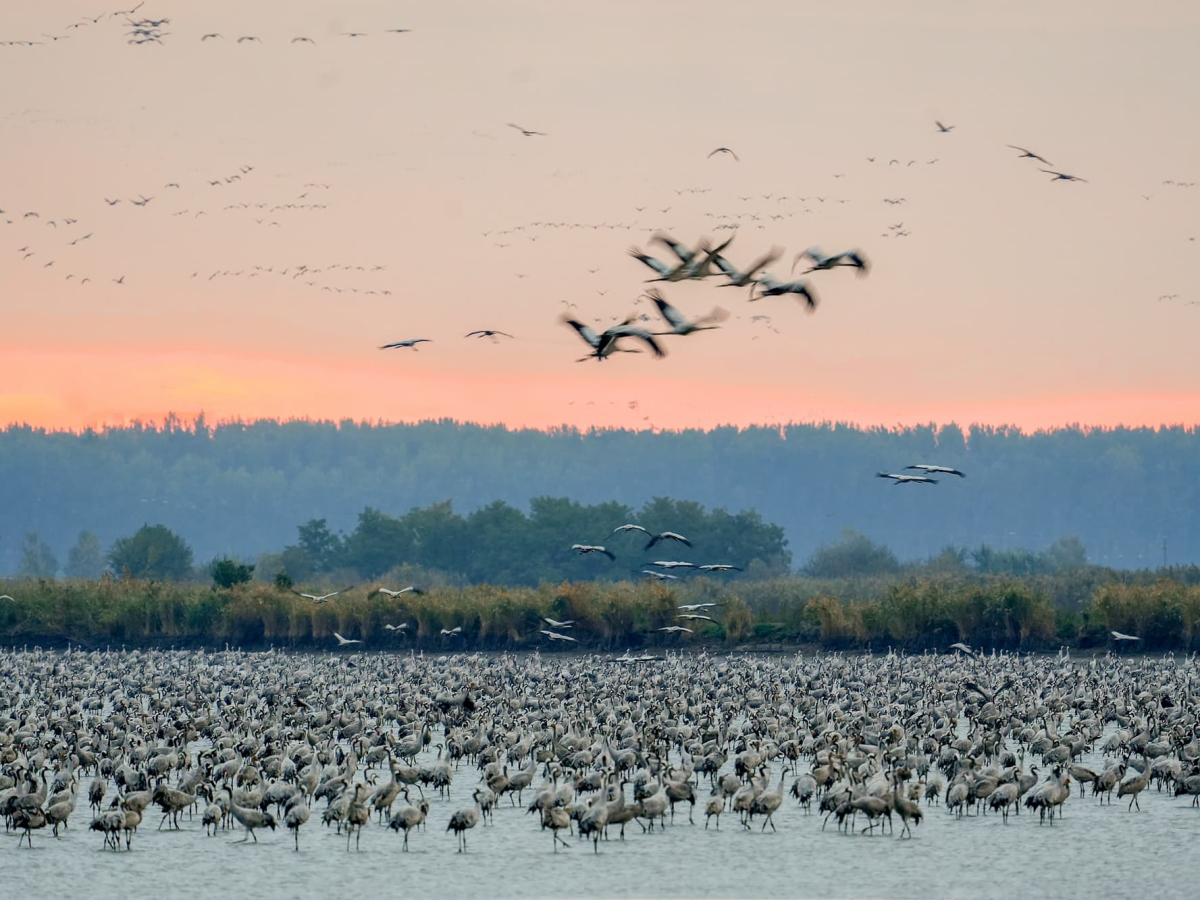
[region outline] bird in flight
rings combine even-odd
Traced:
[[[211,39],[218,39],[216,38],[224,39],[223,35],[219,33],[210,33],[204,34],[201,38],[201,42]]]
[[[715,324],[707,324],[711,322],[720,322],[728,317],[728,313],[720,307],[715,307],[710,314],[690,322],[677,309],[667,302],[657,289],[652,289],[645,295],[654,302],[663,318],[671,327],[670,331],[653,333],[657,335],[686,335],[702,330],[712,330],[721,326]]]
[[[574,624],[574,620],[559,621],[548,617],[542,617],[544,622],[545,622],[553,628],[557,628],[562,629],[569,628]]]
[[[953,130],[956,126],[953,125],[947,126],[940,122],[935,120],[935,124],[937,127],[939,133],[948,133]]]
[[[701,609],[715,608],[721,605],[714,602],[701,602],[703,603],[686,604],[677,606],[676,609],[685,611],[686,612],[694,612]]]
[[[584,361],[591,358],[601,361],[615,352],[640,352],[634,349],[623,348],[617,345],[622,338],[636,338],[646,343],[657,358],[662,358],[665,353],[649,332],[631,325],[635,318],[631,316],[621,323],[611,326],[599,335],[589,326],[575,319],[564,316],[562,321],[574,328],[579,335],[592,349],[592,353],[576,361]]]
[[[486,329],[482,330],[479,330],[469,333],[464,337],[470,337],[474,336],[491,338],[494,343],[498,341],[496,341],[497,336],[512,338],[514,337],[510,334],[495,330]]]
[[[352,644],[359,644],[363,642],[358,639],[347,639],[339,633],[335,631],[333,634],[337,641],[339,646],[344,646]]]
[[[748,285],[753,290],[755,280],[754,276],[763,268],[777,260],[783,251],[776,247],[753,262],[745,271],[739,271],[724,257],[718,254],[714,258],[713,262],[729,280],[726,284],[719,286],[724,287],[732,286],[737,287],[744,287]]]
[[[547,136],[546,133],[532,130],[526,129],[521,126],[514,123],[507,123],[508,127],[513,128],[521,132],[523,136],[527,137],[534,136]]]
[[[743,571],[742,568],[729,564],[707,564],[699,566],[700,571],[718,572],[735,571]],[[717,605],[715,604],[707,604],[710,605]]]
[[[250,42],[257,42],[261,43],[261,39],[256,36],[243,36],[238,38],[237,43]]]
[[[395,632],[402,632],[407,630],[410,624],[406,622],[398,626],[387,623],[384,625],[384,629]]]
[[[694,633],[693,629],[682,626],[674,625],[662,627],[656,629],[661,632],[676,633]]]
[[[413,29],[403,28],[397,28],[393,29],[386,29],[386,33],[409,33]]]
[[[457,626],[452,629],[441,628],[440,632],[441,636],[456,636],[462,634],[462,626]]]
[[[850,250],[828,256],[823,255],[818,247],[810,247],[795,257],[792,269],[794,273],[796,264],[803,258],[808,258],[811,262],[810,268],[803,270],[801,274],[805,274],[815,271],[823,271],[842,266],[855,267],[860,277],[869,274],[869,261],[857,250]]]
[[[304,42],[310,43],[315,45],[315,41],[310,38],[306,37],[296,37],[291,40],[291,43]]]
[[[958,470],[950,467],[928,464],[915,464],[906,467],[906,469],[917,470],[923,471],[927,474],[935,473],[944,474],[951,474],[965,478],[965,474]]]
[[[1017,149],[1020,153],[1018,158],[1031,158],[1039,161],[1048,166],[1053,164],[1050,161],[1028,149],[1020,147],[1016,145],[1005,145],[1012,149]]]
[[[597,553],[607,556],[610,560],[615,561],[616,557],[613,553],[602,546],[592,545],[574,544],[570,549],[576,552],[581,556],[590,554]]]
[[[410,348],[415,351],[418,349],[416,345],[422,342],[432,342],[431,339],[410,339],[382,345],[379,349],[397,349]]]
[[[677,533],[666,531],[658,534],[652,535],[650,541],[645,545],[644,550],[648,550],[663,541],[672,540],[681,543],[690,548],[694,545],[685,537]]]
[[[792,293],[805,298],[807,311],[812,312],[816,310],[819,301],[809,282],[803,279],[785,283],[777,282],[765,271],[752,288],[751,301],[755,301],[763,298]],[[755,287],[763,288],[756,298],[753,293]]]
[[[970,656],[974,655],[973,649],[961,642],[957,642],[950,645],[950,649],[958,650]]]
[[[610,536],[610,537],[619,533],[623,533],[633,531],[640,531],[644,533],[649,534],[648,530],[640,525],[632,524],[625,524],[614,529]]]
[[[539,633],[546,635],[551,641],[578,642],[577,638],[546,629],[539,629]]]
[[[406,593],[412,593],[415,595],[421,595],[425,592],[414,586],[409,586],[399,590],[391,590],[380,586],[375,593],[381,593],[393,598],[397,597]]]
[[[882,478],[893,479],[895,484],[917,483],[930,484],[936,484],[937,480],[926,476],[908,475],[879,472],[876,476]]]
[[[1067,181],[1075,181],[1084,183],[1088,183],[1086,180],[1076,176],[1052,170],[1039,168],[1039,171],[1055,176],[1051,181],[1056,181],[1060,180]]]
[[[339,33],[343,36],[346,36],[351,38],[355,38],[365,36],[367,35],[365,33],[353,32],[347,33]]]
[[[736,161],[740,161],[740,159],[732,149],[723,146],[715,149],[708,154],[705,158],[710,158],[719,153],[729,154]]]
[[[353,586],[349,587],[322,595],[313,595],[296,591],[292,592],[303,598],[312,600],[316,603],[323,603],[338,595],[351,590]]]
[[[1129,635],[1112,629],[1110,632],[1115,641],[1140,641],[1141,637]]]
[[[14,598],[9,595],[5,594],[0,596],[0,601],[5,601],[16,602]]]

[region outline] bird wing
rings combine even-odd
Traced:
[[[637,259],[660,275],[667,276],[671,274],[673,269],[659,260],[644,253],[636,247],[632,247],[629,251],[630,255]]]
[[[564,317],[562,321],[576,330],[580,337],[594,349],[599,347],[600,341],[600,336],[589,326],[575,319],[568,317]]]
[[[644,550],[648,550],[655,546],[662,538],[662,536],[657,534],[652,536],[649,542],[645,545]],[[652,563],[655,565],[659,565],[659,563]]]
[[[761,257],[752,263],[744,274],[748,277],[752,276],[761,269],[777,260],[782,255],[782,251],[779,247],[774,247]]]
[[[694,259],[695,255],[690,249],[675,240],[668,235],[661,233],[657,233],[652,237],[651,241],[657,241],[670,248],[675,255],[684,263],[690,263]]]
[[[686,324],[686,320],[675,307],[668,303],[659,291],[653,289],[646,294],[656,305],[661,315],[672,327],[677,328]]]
[[[623,323],[606,330],[605,335],[614,340],[624,337],[631,337],[641,340],[646,343],[657,358],[665,357],[665,352],[654,339],[652,334],[642,329],[634,327],[627,323]]]
[[[886,478],[891,479],[898,480],[902,480],[905,476],[894,474],[882,472],[877,472],[876,477]]]

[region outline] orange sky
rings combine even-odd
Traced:
[[[407,420],[442,417],[535,426],[686,427],[831,419],[864,423],[985,422],[1037,427],[1200,422],[1200,213],[1200,153],[1198,109],[1200,10],[1195,4],[1014,3],[994,12],[948,2],[870,2],[817,12],[789,2],[713,3],[444,3],[398,12],[391,1],[321,2],[149,2],[138,15],[172,18],[164,45],[129,46],[119,21],[67,30],[88,3],[17,0],[0,17],[0,40],[42,39],[42,46],[0,48],[0,111],[0,420],[69,428],[178,414]],[[842,270],[811,275],[822,304],[810,317],[788,298],[746,304],[746,293],[705,284],[668,285],[663,293],[691,317],[720,304],[732,314],[721,330],[667,340],[668,358],[626,355],[602,363],[575,364],[586,347],[556,319],[565,309],[601,324],[648,307],[636,299],[648,274],[624,252],[662,227],[686,242],[729,236],[738,225],[728,256],[741,265],[776,244],[787,252],[771,271],[782,278],[798,249],[861,247],[874,264],[866,280]],[[1030,147],[1089,184],[1053,183],[1007,144]],[[474,328],[502,328],[518,338],[496,344],[461,337]],[[389,340],[431,337],[418,353],[375,349]],[[529,139],[504,126],[509,120],[550,134]],[[705,155],[719,144],[734,147],[742,161]],[[950,135],[935,132],[934,118],[956,125]]]

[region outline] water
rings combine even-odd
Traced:
[[[33,834],[33,851],[16,848],[16,836],[6,834],[1,845],[6,896],[12,897],[249,896],[257,898],[370,896],[385,891],[440,897],[932,897],[1010,897],[1027,892],[1058,897],[1194,897],[1197,893],[1200,810],[1190,807],[1191,799],[1149,789],[1140,795],[1141,812],[1126,812],[1126,800],[1102,806],[1074,784],[1062,818],[1050,826],[1025,809],[1005,825],[997,814],[956,819],[941,804],[923,807],[926,817],[912,838],[839,833],[832,819],[823,831],[821,814],[806,814],[789,795],[775,816],[778,833],[743,830],[733,812],[722,815],[719,827],[704,828],[703,804],[709,793],[705,778],[692,824],[688,823],[687,804],[678,805],[674,824],[647,834],[631,821],[621,842],[615,828],[598,850],[563,833],[572,848],[553,853],[550,831],[540,831],[538,819],[501,797],[492,823],[468,831],[468,853],[457,854],[454,834],[444,831],[453,811],[470,805],[479,773],[465,763],[456,773],[450,800],[432,794],[427,830],[410,835],[411,853],[401,853],[401,836],[372,820],[361,835],[361,852],[347,851],[346,839],[320,823],[321,800],[301,832],[298,854],[286,829],[259,831],[258,842],[241,843],[241,828],[206,838],[199,818],[181,817],[182,831],[155,831],[161,814],[151,805],[128,853],[102,849],[102,836],[88,830],[87,777],[69,830],[56,840],[47,829]],[[1100,770],[1102,754],[1086,754],[1081,762]],[[419,759],[425,765],[437,755],[430,750]],[[386,766],[374,772],[387,780]],[[779,780],[777,764],[770,785]]]

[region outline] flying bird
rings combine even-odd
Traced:
[[[383,627],[387,630],[395,632],[402,632],[407,630],[410,624],[406,622],[397,626],[387,622]]]
[[[664,320],[671,326],[671,330],[666,332],[655,332],[656,335],[686,335],[702,330],[712,330],[718,328],[718,324],[707,324],[724,321],[728,317],[728,313],[719,307],[715,307],[709,315],[690,322],[654,288],[646,294],[656,305]]]
[[[526,129],[521,126],[514,123],[507,123],[508,127],[518,130],[526,137],[535,136],[547,136],[546,133],[532,130]]]
[[[1088,183],[1086,180],[1076,176],[1052,170],[1039,168],[1039,171],[1055,176],[1051,181],[1056,181],[1060,180],[1067,181],[1075,181],[1084,183]]]
[[[726,284],[720,285],[720,287],[742,287],[749,286],[753,292],[755,281],[755,275],[766,266],[776,261],[782,253],[781,248],[775,247],[754,262],[744,271],[740,271],[729,262],[724,256],[716,255],[713,262],[729,280]]]
[[[462,634],[462,627],[457,625],[454,629],[448,629],[442,628],[440,631],[441,636],[454,636]]]
[[[338,595],[350,591],[353,586],[349,587],[322,595],[314,595],[293,591],[292,592],[303,598],[312,600],[316,603],[323,603]]]
[[[974,655],[974,651],[967,645],[961,642],[957,642],[950,645],[950,649],[958,650],[967,655],[972,656]]]
[[[482,330],[479,330],[469,333],[464,337],[470,337],[474,336],[491,338],[494,343],[498,341],[496,341],[497,336],[512,338],[514,337],[510,334],[495,330],[486,329]]]
[[[379,349],[399,349],[410,348],[415,351],[418,349],[416,345],[422,342],[432,342],[431,339],[410,339],[382,345]]]
[[[210,39],[214,39],[219,38],[224,39],[224,35],[217,33],[209,33],[202,36],[201,39],[202,42]]]
[[[407,593],[412,593],[415,595],[423,595],[424,591],[414,586],[409,586],[399,590],[391,590],[380,586],[374,593],[381,593],[393,598],[400,596]]]
[[[702,609],[718,607],[720,604],[713,602],[704,602],[702,603],[688,604],[676,606],[676,609],[691,612]]]
[[[707,564],[699,566],[699,571],[725,572],[728,571],[743,571],[742,568],[729,564]]]
[[[623,533],[633,531],[640,531],[644,533],[649,534],[648,530],[640,525],[632,524],[625,524],[616,528],[611,532],[610,537],[619,533]]]
[[[819,301],[809,282],[802,280],[783,283],[775,281],[768,273],[764,272],[757,281],[755,286],[762,289],[756,298],[753,293],[754,287],[749,301],[791,293],[805,298],[807,311],[812,312],[816,310]]]
[[[1115,641],[1140,641],[1141,637],[1129,635],[1112,629],[1110,632]]]
[[[953,130],[956,126],[953,125],[947,126],[940,122],[935,120],[935,124],[940,134],[941,133],[948,133]]]
[[[602,546],[592,545],[574,544],[570,549],[582,556],[594,553],[598,553],[607,556],[610,560],[615,561],[616,557],[613,553]]]
[[[794,273],[796,263],[805,258],[810,259],[811,267],[800,273],[805,274],[816,271],[823,271],[838,267],[854,267],[860,277],[869,274],[869,262],[861,252],[854,249],[827,256],[823,254],[818,247],[811,247],[795,256],[792,269]]]
[[[895,484],[919,483],[932,484],[936,484],[937,480],[929,477],[912,475],[894,474],[882,472],[878,472],[875,477],[893,479]]]
[[[676,633],[694,633],[693,629],[682,626],[674,625],[662,627],[656,629],[661,632]]]
[[[619,347],[618,342],[623,338],[636,338],[646,343],[658,359],[666,355],[650,333],[632,325],[636,318],[631,316],[624,321],[607,329],[599,335],[589,326],[575,319],[564,316],[562,321],[574,328],[579,335],[592,349],[592,353],[578,361],[594,358],[601,361],[615,352],[639,352],[631,349]]]
[[[237,43],[250,42],[261,42],[260,38],[256,36],[243,36],[238,38]]]
[[[740,160],[736,153],[730,148],[722,146],[715,149],[708,154],[706,158],[710,158],[719,153],[729,154],[736,161],[740,161]]]
[[[965,478],[965,474],[957,469],[938,465],[924,464],[915,464],[906,467],[906,469],[915,470],[919,470],[928,473],[951,474]]]
[[[546,629],[540,629],[539,632],[547,636],[551,641],[578,642],[577,638]]]
[[[649,550],[660,542],[668,540],[679,542],[690,548],[694,545],[685,537],[679,534],[672,532],[666,531],[661,533],[653,535],[648,543],[645,545],[644,550]]]
[[[306,37],[296,37],[291,40],[291,43],[304,42],[310,43],[315,45],[315,41],[310,38]]]
[[[347,639],[339,633],[335,631],[333,634],[337,641],[339,646],[344,646],[352,644],[359,644],[363,642],[358,639]]]
[[[1053,164],[1050,161],[1028,149],[1013,145],[1006,145],[1007,147],[1020,151],[1019,158],[1031,158],[1039,161],[1048,166]]]

